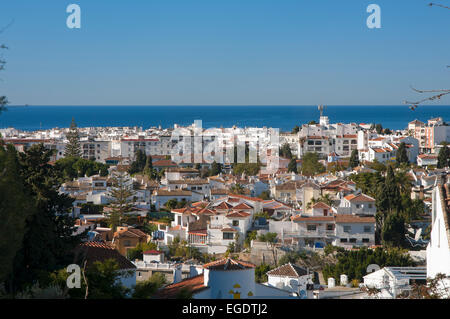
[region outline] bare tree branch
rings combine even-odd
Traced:
[[[430,3],[429,5],[430,7],[435,6],[442,7],[440,8],[450,9],[450,7],[440,4],[434,3]]]
[[[434,90],[421,90],[411,87],[413,91],[414,91],[420,94],[434,93],[438,93],[415,102],[407,101],[405,101],[402,103],[410,105],[410,109],[414,111],[418,106],[418,105],[423,103],[425,102],[439,100],[443,97],[449,94],[450,94],[450,89]],[[429,6],[432,7],[432,6],[436,6],[450,10],[450,7],[441,4],[435,3],[430,3]],[[450,68],[450,64],[445,67]]]

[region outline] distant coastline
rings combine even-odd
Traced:
[[[202,120],[204,128],[237,126],[242,127],[270,127],[279,128],[283,131],[290,131],[294,126],[319,120],[319,113],[316,106],[267,106],[209,106],[205,105],[197,106],[76,106],[51,105],[51,106],[23,105],[21,106],[8,106],[8,110],[0,115],[0,128],[12,127],[22,130],[30,130],[48,129],[56,127],[68,127],[73,116],[79,127],[132,126],[147,128],[160,126],[164,128],[172,127],[175,123],[181,125],[190,125],[196,120]],[[326,107],[324,114],[329,117],[331,123],[381,123],[384,127],[396,130],[406,128],[407,123],[415,119],[423,121],[436,117],[442,117],[446,122],[450,122],[450,106],[438,105],[428,105],[420,106],[416,111],[412,111],[405,105],[388,105],[376,106],[372,105],[356,106],[342,106],[336,105]]]

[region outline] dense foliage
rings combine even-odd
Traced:
[[[408,255],[403,251],[399,249],[393,249],[387,250],[379,247],[375,249],[361,248],[357,250],[349,250],[337,252],[337,263],[333,265],[325,265],[323,271],[324,279],[327,281],[330,277],[335,278],[337,283],[339,283],[340,275],[345,274],[348,276],[349,281],[356,279],[361,281],[366,274],[367,267],[372,264],[377,264],[382,268],[388,266],[396,266],[400,267],[415,266],[415,264],[409,255]]]
[[[81,157],[81,152],[80,139],[76,123],[74,118],[72,118],[72,121],[70,126],[69,131],[66,136],[66,137],[68,141],[65,148],[65,157],[73,157],[77,158]]]
[[[109,166],[95,161],[74,157],[65,157],[55,162],[55,168],[59,173],[63,181],[69,181],[75,178],[87,176],[89,177],[94,175],[107,176]]]
[[[302,174],[307,176],[311,176],[325,172],[326,168],[319,162],[319,157],[317,153],[307,153],[303,156],[302,161]]]

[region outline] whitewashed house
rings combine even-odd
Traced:
[[[389,299],[394,299],[403,292],[411,290],[411,286],[416,283],[419,284],[426,284],[426,267],[384,267],[384,268],[369,274],[363,277],[365,287],[370,288],[376,288],[380,292],[370,298]]]
[[[430,237],[430,241],[427,247],[427,277],[431,278],[435,278],[437,274],[443,274],[447,275],[446,286],[450,288],[450,220],[450,209],[449,205],[450,201],[450,184],[448,183],[443,186],[441,184],[436,187],[433,192],[432,205],[432,228]],[[446,292],[450,297],[450,291]]]
[[[255,265],[250,263],[226,258],[206,264],[205,263],[203,273],[164,287],[157,292],[156,297],[160,299],[176,299],[182,289],[192,292],[192,299],[258,299],[297,298],[287,291],[261,284],[255,282]]]
[[[270,286],[285,290],[289,292],[294,293],[303,299],[308,298],[308,290],[312,293],[313,276],[308,270],[298,266],[294,264],[288,263],[272,270],[267,272],[268,280],[267,284]],[[310,299],[313,296],[309,296]]]

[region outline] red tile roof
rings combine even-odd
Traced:
[[[362,217],[351,215],[336,215],[336,223],[375,223],[375,218],[373,217]]]
[[[241,211],[237,212],[233,212],[229,214],[226,215],[227,218],[246,218],[252,215],[249,214],[249,213]]]
[[[362,202],[375,202],[375,199],[364,194],[354,195],[355,194],[351,194],[344,197],[344,198],[349,201]]]
[[[322,202],[319,202],[312,206],[313,209],[330,209],[332,208],[328,205]]]
[[[163,254],[163,252],[155,250],[147,250],[149,251],[144,251],[143,254],[146,255],[158,255]]]
[[[177,283],[171,284],[161,289],[156,293],[155,298],[162,299],[173,299],[177,298],[178,293],[184,288],[193,293],[196,293],[209,288],[204,285],[204,275],[200,273],[200,275],[183,280]]]
[[[296,265],[294,265],[290,263],[283,265],[268,272],[267,271],[267,275],[273,276],[288,277],[292,277],[297,278],[308,274],[307,270]]]
[[[232,209],[238,209],[240,210],[245,209],[243,210],[248,209],[252,209],[254,208],[250,205],[246,203],[241,203],[239,204],[233,207],[235,208]]]
[[[255,268],[254,264],[229,258],[225,258],[220,260],[211,262],[206,264],[203,266],[205,269],[214,270],[233,270],[248,269]]]
[[[334,221],[334,217],[332,216],[317,216],[311,217],[299,216],[296,216],[292,217],[293,222],[294,221],[307,222],[315,222]]]
[[[91,241],[82,243],[76,247],[74,253],[75,261],[78,265],[82,265],[86,260],[86,268],[90,267],[96,262],[103,262],[107,260],[111,259],[115,260],[118,264],[120,270],[129,269],[136,269],[136,266],[123,256],[112,246],[102,242],[93,242]]]

